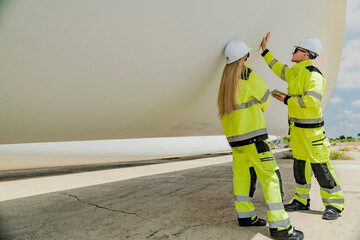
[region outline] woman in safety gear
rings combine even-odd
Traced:
[[[266,125],[263,113],[269,104],[270,98],[270,91],[260,77],[256,75],[246,62],[250,55],[251,48],[241,41],[232,41],[226,45],[224,53],[226,60],[226,64],[224,68],[219,90],[217,103],[219,116],[225,134],[233,152],[233,183],[235,199],[235,205],[239,226],[265,226],[267,222],[256,215],[255,207],[251,202],[256,186],[256,179],[258,178],[261,184],[267,205],[268,218],[271,236],[277,239],[303,239],[303,233],[292,228],[289,217],[285,211],[282,198],[282,189],[281,178],[279,168],[266,140],[268,138]]]

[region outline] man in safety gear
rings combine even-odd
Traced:
[[[224,53],[226,62],[221,81],[218,97],[218,108],[219,116],[223,129],[233,153],[233,183],[235,199],[235,207],[237,214],[238,222],[240,226],[266,226],[266,221],[258,217],[256,213],[255,208],[251,201],[255,191],[257,177],[259,180],[266,200],[270,234],[274,239],[284,239],[299,240],[303,239],[304,235],[301,231],[296,230],[291,226],[289,217],[284,208],[282,196],[282,189],[281,178],[279,168],[266,140],[268,138],[265,120],[263,113],[268,106],[270,101],[270,91],[262,80],[249,66],[246,62],[249,56],[251,49],[243,41],[232,41],[226,45]]]
[[[266,47],[270,37],[270,31],[263,39],[261,46],[263,51],[262,56],[273,72],[280,78],[288,83],[288,96],[280,93],[273,94],[273,97],[287,105],[288,105],[288,117],[290,128],[290,133],[291,145],[294,158],[293,170],[296,183],[296,192],[292,203],[285,205],[285,210],[290,211],[305,210],[309,210],[310,204],[311,168],[320,186],[320,192],[325,209],[322,218],[329,220],[337,219],[338,215],[344,210],[344,197],[340,186],[329,158],[329,142],[325,135],[321,104],[321,100],[326,87],[326,80],[320,71],[312,65],[312,60],[320,55],[321,47],[321,41],[314,37],[307,37],[300,41],[295,47],[291,61],[297,63],[291,68],[279,62],[274,56]]]

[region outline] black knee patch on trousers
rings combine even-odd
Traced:
[[[317,180],[320,186],[324,188],[332,188],[337,185],[336,184],[335,181],[328,168],[326,164],[327,163],[311,163],[312,169]]]
[[[249,168],[251,180],[250,182],[250,186],[249,197],[251,197],[252,198],[256,189],[256,185],[257,177],[254,167],[251,167]]]
[[[275,171],[278,177],[279,181],[280,188],[282,200],[283,201],[284,192],[283,191],[282,180],[281,175],[279,170],[277,170]]]
[[[305,161],[301,160],[294,159],[293,168],[294,176],[296,183],[301,184],[306,184],[305,171]]]
[[[259,141],[261,142],[256,142],[255,145],[258,153],[261,153],[270,151],[270,149],[268,145],[263,141]]]

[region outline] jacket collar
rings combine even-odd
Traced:
[[[294,68],[292,69],[300,70],[302,68],[309,67],[307,66],[312,66],[312,59],[308,59],[303,61],[299,63],[298,63],[292,67]]]
[[[245,63],[241,73],[241,79],[244,80],[248,80],[251,72],[252,72],[252,70],[246,62]],[[247,68],[247,72],[246,70]]]

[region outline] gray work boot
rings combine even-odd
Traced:
[[[259,218],[256,216],[257,217],[253,220],[250,219],[252,218],[238,218],[239,227],[240,226],[244,227],[247,226],[265,226],[266,224],[266,220]]]
[[[289,234],[288,231],[289,231],[288,229],[277,231],[279,230],[275,229],[270,228],[270,234],[273,239],[278,240],[301,240],[305,237],[304,236],[303,232],[302,232],[298,230],[293,229],[293,233]]]
[[[325,210],[323,214],[322,219],[330,220],[334,220],[338,218],[339,214],[341,211],[334,207],[330,205],[328,205]]]
[[[292,202],[292,203],[284,205],[285,210],[288,211],[294,211],[305,210],[309,210],[310,205],[310,201],[309,199],[307,205],[302,204],[302,203],[297,200],[294,199]]]

